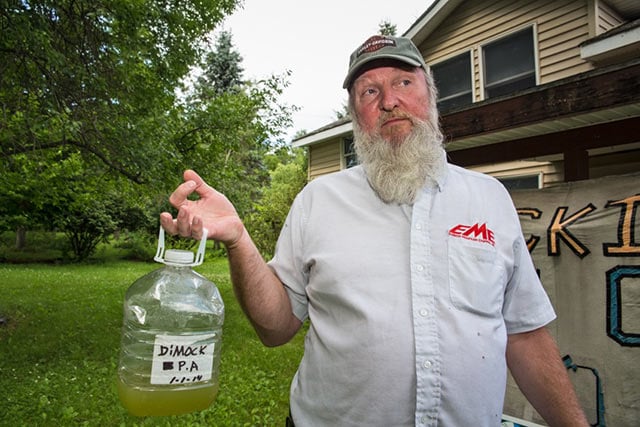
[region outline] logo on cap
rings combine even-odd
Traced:
[[[358,57],[365,53],[369,53],[374,52],[381,49],[385,47],[396,47],[396,43],[395,40],[380,35],[376,35],[369,38],[358,48],[356,56]]]

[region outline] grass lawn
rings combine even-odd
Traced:
[[[175,417],[139,418],[129,416],[120,404],[115,386],[122,318],[122,305],[125,291],[135,279],[160,266],[159,264],[118,261],[78,265],[14,264],[0,264],[0,318],[6,318],[6,323],[0,326],[0,426],[282,426],[287,413],[289,384],[302,355],[303,333],[299,333],[290,344],[274,349],[265,348],[259,341],[235,300],[229,279],[226,259],[208,258],[197,270],[216,283],[225,302],[226,313],[222,345],[220,389],[216,402],[207,410]]]

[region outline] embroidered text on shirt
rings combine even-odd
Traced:
[[[490,244],[495,247],[494,232],[487,227],[486,223],[481,224],[477,223],[471,226],[467,225],[459,224],[449,230],[449,235],[466,239]]]

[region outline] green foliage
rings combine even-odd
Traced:
[[[77,259],[86,258],[111,229],[147,232],[152,236],[157,231],[159,211],[168,210],[167,195],[179,184],[183,169],[194,168],[211,184],[229,196],[243,216],[249,213],[260,196],[259,189],[270,179],[262,158],[268,150],[281,143],[277,138],[282,129],[289,125],[294,108],[277,102],[287,84],[288,73],[253,82],[242,81],[241,56],[234,50],[230,33],[221,33],[213,52],[203,42],[221,20],[235,9],[239,0],[142,0],[123,2],[53,0],[7,1],[0,6],[0,155],[0,231],[61,227],[67,232]],[[198,89],[181,98],[176,95],[195,66],[204,65]]]
[[[172,130],[164,125],[175,99],[174,88],[203,51],[198,41],[235,8],[235,0],[169,1],[144,0],[132,2],[77,1],[63,0],[53,1],[31,0],[4,6],[0,18],[3,36],[0,40],[0,100],[4,121],[0,135],[0,146],[3,157],[20,153],[51,148],[72,147],[91,160],[100,162],[135,182],[145,182],[154,173],[160,171],[165,152],[171,151],[166,137],[159,137],[159,132]]]
[[[243,78],[242,58],[239,52],[235,50],[232,40],[232,34],[228,31],[222,31],[218,37],[213,51],[207,53],[204,60],[203,69],[203,73],[197,79],[195,90],[203,100],[204,99],[228,93],[238,92],[244,85]]]
[[[380,35],[395,36],[397,35],[397,25],[395,25],[386,20],[381,22],[380,21],[378,28],[378,32]]]
[[[345,118],[350,115],[349,114],[349,108],[347,103],[345,100],[341,106],[339,110],[334,110],[335,115],[338,120]]]
[[[152,238],[150,234],[146,232],[135,231],[133,232],[118,233],[118,238],[113,242],[113,246],[124,251],[123,259],[142,261],[152,260],[155,254],[155,249],[157,244],[157,240]],[[170,246],[175,248],[175,245]]]
[[[0,233],[0,262],[22,263],[37,262],[53,263],[62,261],[64,258],[64,254],[69,248],[68,242],[63,233],[46,232],[39,230],[31,230],[29,233],[29,238],[25,245],[20,248],[16,248],[14,244],[16,237],[15,232],[4,232]]]
[[[107,238],[115,231],[117,224],[111,214],[113,210],[113,206],[103,200],[99,200],[89,205],[82,203],[73,203],[67,211],[67,215],[58,219],[57,224],[61,230],[63,230],[67,237],[75,259],[79,261],[83,261],[93,254],[99,242],[106,242]]]
[[[4,297],[0,301],[0,315],[8,319],[5,326],[0,326],[0,389],[7,391],[0,401],[0,425],[54,426],[58,425],[117,426],[281,426],[288,411],[289,384],[301,357],[303,337],[300,333],[287,345],[273,349],[262,346],[233,296],[226,259],[207,259],[197,270],[216,283],[225,302],[226,314],[223,332],[220,389],[216,402],[207,410],[180,416],[136,418],[128,415],[119,402],[116,387],[116,378],[124,293],[134,280],[152,270],[158,268],[158,264],[122,262],[93,265],[88,264],[55,266],[35,265],[0,265],[0,281]]]
[[[56,207],[64,204],[73,197],[72,183],[82,180],[83,171],[82,162],[78,155],[73,153],[48,151],[43,153],[26,153],[10,157],[4,164],[4,169],[0,177],[0,229],[14,229],[19,226],[33,227],[39,224],[48,222],[60,212]]]
[[[11,157],[4,174],[0,176],[0,215],[2,219],[0,229],[5,230],[15,229],[21,226],[32,230],[44,227],[49,230],[56,229],[64,232],[68,238],[67,248],[76,260],[84,260],[94,252],[98,244],[117,229],[149,229],[151,221],[139,199],[132,196],[127,196],[127,180],[118,181],[105,175],[95,175],[87,170],[87,165],[78,153],[61,150],[56,151],[50,150],[42,152],[21,154]]]
[[[272,160],[277,159],[270,174],[271,178],[270,184],[262,189],[262,199],[254,205],[254,210],[248,217],[245,222],[257,247],[263,255],[268,258],[272,255],[278,237],[294,198],[305,185],[307,179],[305,150],[300,149],[289,152],[288,158],[283,157],[284,149],[272,156]]]
[[[209,53],[202,65],[203,69],[192,89],[186,94],[184,107],[185,130],[175,144],[186,161],[183,166],[197,170],[204,179],[232,200],[239,214],[243,217],[251,211],[252,206],[260,197],[260,188],[270,179],[263,160],[268,150],[282,143],[272,139],[291,123],[291,112],[296,109],[276,101],[286,86],[289,72],[282,76],[273,75],[263,80],[248,82],[242,80],[241,56],[234,48],[231,34],[223,31],[218,38],[215,51]]]

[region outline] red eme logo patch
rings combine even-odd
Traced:
[[[371,37],[364,42],[360,47],[357,52],[358,57],[365,53],[371,53],[388,46],[396,46],[395,40],[380,35],[376,35]]]
[[[494,232],[487,227],[486,223],[481,224],[477,223],[472,226],[460,224],[455,226],[449,230],[449,235],[466,239],[490,244],[495,247]]]

